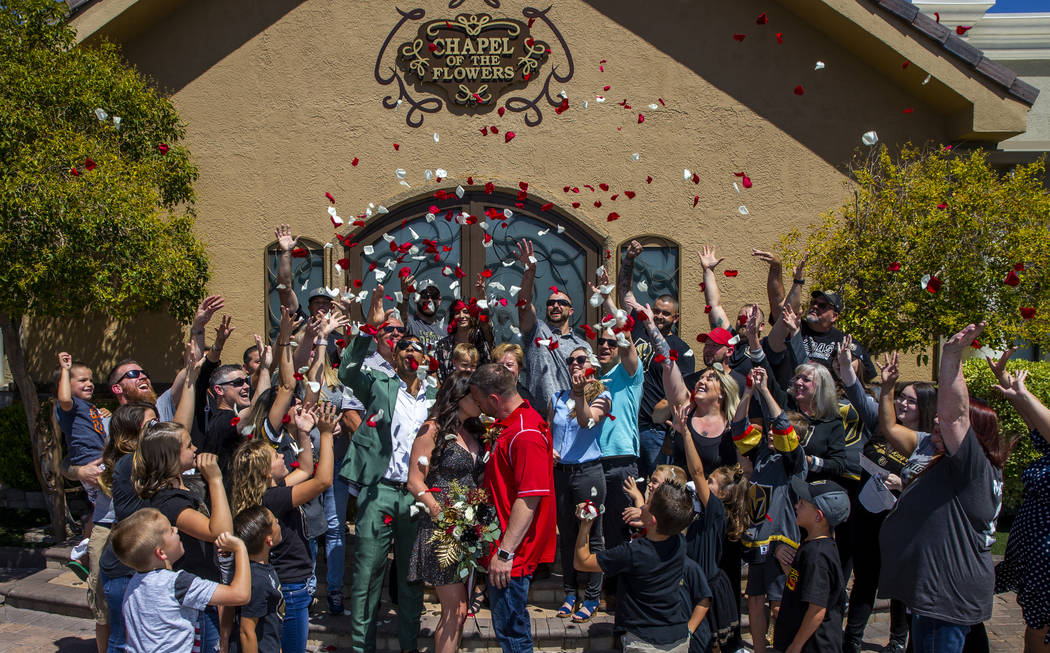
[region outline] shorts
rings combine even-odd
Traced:
[[[653,644],[629,632],[623,636],[623,653],[689,653],[690,640],[689,636],[678,642],[667,644]]]
[[[768,601],[782,601],[786,577],[777,559],[770,553],[763,562],[749,564],[745,593],[749,596],[756,596],[765,595]]]
[[[99,577],[99,563],[111,531],[111,526],[95,523],[92,527],[88,545],[88,558],[89,575],[87,581],[87,592],[88,604],[92,611],[96,624],[109,625],[109,611]]]

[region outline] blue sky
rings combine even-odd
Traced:
[[[1050,0],[998,0],[994,6],[989,9],[989,13],[1033,12],[1050,12]]]

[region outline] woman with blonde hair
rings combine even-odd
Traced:
[[[721,366],[711,366],[690,377],[696,379],[690,391],[676,364],[664,367],[664,380],[670,412],[663,419],[668,419],[679,406],[688,406],[685,423],[703,465],[704,474],[708,475],[719,467],[735,465],[737,461],[736,449],[731,436],[731,421],[739,403],[739,385]],[[688,465],[684,441],[676,436],[675,430],[670,430],[663,449],[671,456],[674,464],[681,467]],[[654,422],[660,414],[654,412]]]

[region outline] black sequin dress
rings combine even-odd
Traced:
[[[431,466],[426,479],[427,488],[439,488],[446,492],[453,481],[466,488],[478,487],[484,466],[480,454],[476,459],[457,442],[450,442],[446,447],[438,464]],[[419,520],[417,536],[409,562],[408,580],[413,582],[421,579],[427,584],[435,586],[464,582],[458,575],[454,566],[443,569],[437,561],[434,545],[430,542],[433,530],[433,524],[429,512],[424,511]]]

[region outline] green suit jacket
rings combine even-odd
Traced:
[[[401,380],[373,370],[362,368],[361,364],[367,354],[372,338],[360,333],[343,352],[338,377],[366,407],[364,419],[353,435],[340,470],[340,476],[349,481],[364,486],[374,485],[382,478],[389,464],[393,449],[392,434],[392,419]],[[437,389],[427,384],[425,393],[428,399],[434,399]],[[375,426],[369,426],[369,421],[382,409],[382,417],[375,420]]]

